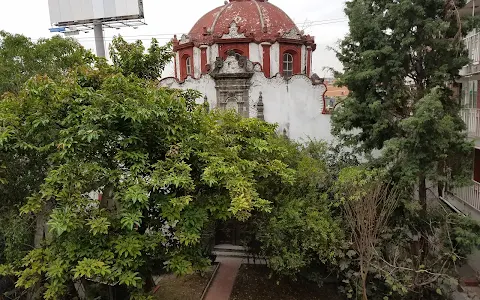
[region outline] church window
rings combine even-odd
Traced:
[[[293,63],[294,59],[292,54],[288,53],[284,53],[283,58],[283,75],[286,77],[291,77],[293,74]]]
[[[192,71],[191,58],[189,57],[187,57],[185,63],[186,61],[186,72],[187,76],[190,75],[192,75]]]

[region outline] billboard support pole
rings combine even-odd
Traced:
[[[101,22],[99,23],[95,23],[94,26],[94,33],[96,48],[96,53],[98,57],[106,57],[105,44],[103,30],[103,26]]]

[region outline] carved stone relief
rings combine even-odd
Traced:
[[[233,97],[229,98],[226,101],[225,109],[228,110],[233,110],[238,113],[239,111],[239,107],[237,102],[237,98]]]
[[[181,37],[180,41],[179,42],[180,45],[183,44],[189,43],[190,41],[190,37],[187,35],[183,34]]]
[[[295,39],[300,40],[302,35],[302,32],[298,31],[296,28],[292,28],[290,31],[286,32],[282,35],[283,38],[290,39]]]
[[[231,23],[229,29],[229,33],[222,36],[222,39],[226,39],[241,38],[245,38],[245,34],[244,33],[240,33],[238,32],[239,28],[236,22],[235,21]]]
[[[217,92],[217,106],[221,109],[234,109],[241,115],[245,117],[249,117],[249,96],[250,80],[254,73],[254,67],[252,62],[245,57],[237,57],[230,54],[225,61],[218,57],[215,65],[215,69],[210,72],[210,74],[215,80]]]

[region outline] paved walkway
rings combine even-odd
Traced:
[[[217,260],[220,264],[219,268],[211,285],[204,299],[205,300],[229,300],[238,272],[242,263],[242,258],[222,258]]]

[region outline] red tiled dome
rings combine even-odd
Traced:
[[[293,29],[295,32],[299,32],[297,27],[290,17],[283,11],[279,8],[265,0],[230,0],[230,2],[211,11],[198,20],[189,33],[189,38],[196,43],[211,43],[213,39],[229,33],[229,28],[234,21],[238,27],[238,32],[246,37],[253,38],[256,42],[273,41],[285,34]]]

